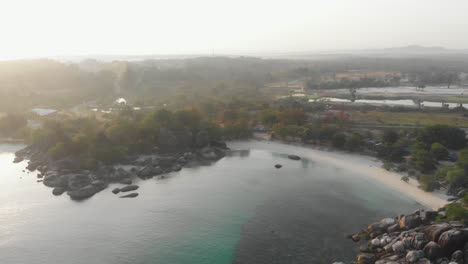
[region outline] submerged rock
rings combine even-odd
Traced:
[[[82,200],[88,198],[92,196],[100,190],[96,188],[96,187],[92,185],[89,185],[77,190],[69,191],[67,193],[70,197],[71,199],[76,200]]]
[[[129,185],[127,186],[126,186],[122,188],[120,188],[120,192],[127,192],[136,190],[140,187],[136,185]]]
[[[140,194],[136,193],[132,193],[122,196],[118,197],[120,198],[133,198],[138,196]]]
[[[296,155],[288,155],[288,158],[292,160],[301,160],[301,157]]]
[[[62,194],[66,191],[65,188],[59,187],[55,187],[52,191],[53,195],[56,195],[57,196]]]

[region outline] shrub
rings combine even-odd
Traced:
[[[394,162],[401,162],[403,161],[403,157],[406,153],[405,148],[406,144],[402,141],[399,141],[391,145],[384,145],[379,148],[378,152],[378,156],[384,158],[382,159],[388,160]]]
[[[464,225],[468,225],[468,210],[463,207],[463,206],[457,203],[452,203],[447,206],[446,212],[446,216],[447,220],[452,221],[461,221]]]
[[[390,145],[391,145],[397,142],[399,138],[399,136],[397,132],[393,130],[385,130],[382,135],[382,140],[385,144]]]
[[[332,143],[333,147],[341,149],[343,149],[346,143],[346,137],[345,135],[341,133],[338,133],[334,135],[332,139]]]
[[[60,142],[56,144],[53,147],[48,150],[48,155],[54,159],[59,159],[57,158],[64,157],[66,154],[66,148],[64,143]]]
[[[465,193],[461,200],[464,206],[468,206],[468,193]]]
[[[411,155],[411,159],[413,163],[414,163],[417,169],[423,172],[427,172],[432,170],[435,168],[434,161],[430,152],[424,149],[413,149]]]
[[[434,143],[438,142],[451,149],[460,149],[465,147],[466,143],[465,132],[461,129],[453,126],[443,125],[435,125],[426,127],[419,131],[418,140],[429,146]]]
[[[413,169],[409,169],[408,171],[408,175],[411,176],[415,176],[417,172],[417,171]]]
[[[447,178],[447,174],[449,171],[454,169],[454,166],[443,166],[436,171],[435,175],[438,180],[446,180]]]
[[[452,190],[460,186],[464,185],[466,178],[464,170],[459,168],[458,168],[448,171],[447,176],[448,177],[446,177],[450,185],[450,187],[448,187]]]
[[[355,133],[346,141],[345,146],[345,148],[350,151],[355,151],[359,149],[360,149],[363,144],[363,140],[361,135],[356,133]]]
[[[449,154],[448,150],[441,144],[436,142],[437,143],[433,143],[431,146],[430,152],[433,157],[437,160],[444,160],[448,158]]]
[[[433,175],[421,175],[419,178],[420,188],[427,192],[429,192],[434,191],[434,190],[439,188],[439,184],[435,176]]]
[[[457,165],[458,167],[464,169],[468,174],[468,149],[464,149],[464,150],[458,152],[457,155]]]
[[[408,176],[404,176],[400,178],[402,179],[401,180],[407,183],[409,182],[409,177]]]
[[[392,169],[393,165],[392,163],[388,162],[384,162],[382,166],[382,168],[383,168],[388,171],[390,171]]]

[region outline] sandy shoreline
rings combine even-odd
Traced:
[[[388,171],[382,168],[382,162],[373,157],[336,151],[329,151],[316,149],[308,147],[276,142],[272,143],[267,141],[259,141],[255,140],[255,148],[262,149],[278,152],[298,155],[312,160],[324,162],[349,171],[366,177],[380,183],[413,199],[428,208],[437,209],[448,203],[447,198],[449,197],[442,191],[426,192],[418,188],[418,182],[413,178],[407,183],[401,180],[402,174]],[[245,144],[238,142],[230,142],[230,147],[234,149],[237,147]]]

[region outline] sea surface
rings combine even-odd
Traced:
[[[17,264],[48,264],[52,263],[81,264],[186,264],[270,263],[331,263],[337,260],[352,260],[358,245],[344,238],[345,234],[355,232],[369,223],[399,213],[412,211],[422,206],[409,198],[339,166],[307,159],[294,161],[287,158],[287,154],[307,153],[308,149],[275,143],[255,142],[234,142],[229,145],[234,151],[228,156],[209,166],[186,168],[179,172],[169,174],[166,179],[137,180],[140,196],[132,199],[120,199],[110,191],[119,185],[113,185],[89,199],[81,202],[71,201],[66,194],[58,197],[52,196],[51,189],[37,182],[36,173],[23,172],[26,162],[13,164],[14,152],[23,146],[0,144],[0,263]],[[283,164],[281,169],[274,168],[274,164]]]

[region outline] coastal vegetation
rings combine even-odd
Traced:
[[[25,115],[21,114],[7,114],[5,115],[0,117],[0,136],[7,137],[14,137],[19,138],[24,137],[27,133],[27,119]]]
[[[112,116],[106,120],[99,120],[92,117],[49,120],[44,123],[43,127],[35,130],[31,134],[30,143],[43,150],[46,155],[54,160],[72,156],[77,162],[81,168],[92,169],[96,168],[99,163],[110,164],[123,161],[130,155],[149,153],[156,148],[163,152],[172,152],[206,146],[207,142],[225,139],[245,138],[250,135],[249,129],[241,122],[237,122],[235,118],[231,117],[228,123],[224,117],[225,125],[221,126],[195,110],[185,110],[173,111],[162,109],[143,114],[132,111]]]

